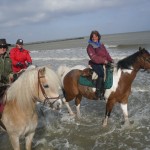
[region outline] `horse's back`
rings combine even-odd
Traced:
[[[63,81],[64,89],[67,94],[68,97],[70,94],[71,97],[78,94],[79,92],[78,86],[78,82],[79,78],[82,73],[82,70],[75,69],[73,70],[72,70],[65,75],[67,76],[65,76]]]
[[[72,70],[66,74],[66,76],[64,78],[64,84],[70,83],[78,83],[78,80],[80,76],[82,73],[82,71],[77,69],[73,69],[75,70]],[[69,85],[70,85],[71,84],[69,84]]]

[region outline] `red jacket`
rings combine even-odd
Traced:
[[[13,71],[15,73],[19,72],[21,69],[26,69],[28,67],[28,63],[32,64],[32,60],[30,56],[29,51],[24,49],[20,50],[16,47],[17,48],[12,48],[10,51],[10,57],[12,61]],[[19,61],[22,65],[23,66],[18,66],[17,64]]]
[[[102,46],[94,48],[90,43],[87,48],[87,52],[92,62],[98,64],[104,64],[105,60],[109,61],[107,62],[112,62],[113,61],[111,57],[103,44],[100,45]]]

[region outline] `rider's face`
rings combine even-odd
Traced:
[[[94,42],[98,42],[98,36],[94,34],[93,33],[92,41]]]
[[[0,47],[0,55],[3,55],[6,51],[6,47]]]
[[[17,48],[20,48],[18,49],[23,48],[23,45],[17,44],[16,43]]]

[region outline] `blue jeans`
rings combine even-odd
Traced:
[[[97,73],[98,77],[104,78],[104,72],[103,65],[102,64],[98,64],[92,63],[90,64],[94,71]]]

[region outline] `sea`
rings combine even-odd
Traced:
[[[132,124],[129,126],[123,126],[123,115],[119,103],[114,106],[107,128],[102,127],[102,121],[105,115],[105,108],[106,104],[104,100],[93,101],[83,97],[81,103],[81,119],[79,120],[73,117],[69,116],[67,109],[65,105],[62,107],[61,111],[57,112],[47,108],[43,108],[41,105],[37,105],[37,112],[39,116],[39,122],[32,144],[32,149],[35,150],[150,150],[150,72],[141,70],[138,73],[132,85],[132,91],[128,100],[128,107],[129,117]],[[56,72],[59,66],[64,65],[71,67],[78,65],[88,66],[88,62],[89,58],[86,49],[89,37],[72,38],[37,42],[27,43],[23,46],[29,50],[33,61],[33,64],[39,66],[47,66],[51,68]],[[111,56],[116,62],[138,51],[140,47],[147,49],[150,53],[150,31],[144,31],[140,32],[134,32],[102,35],[101,41],[106,47]],[[0,131],[0,150],[12,150],[12,148],[7,133]],[[74,112],[76,111],[74,100],[69,103]],[[24,150],[24,139],[20,139],[21,147]],[[62,94],[61,90],[59,94]]]

